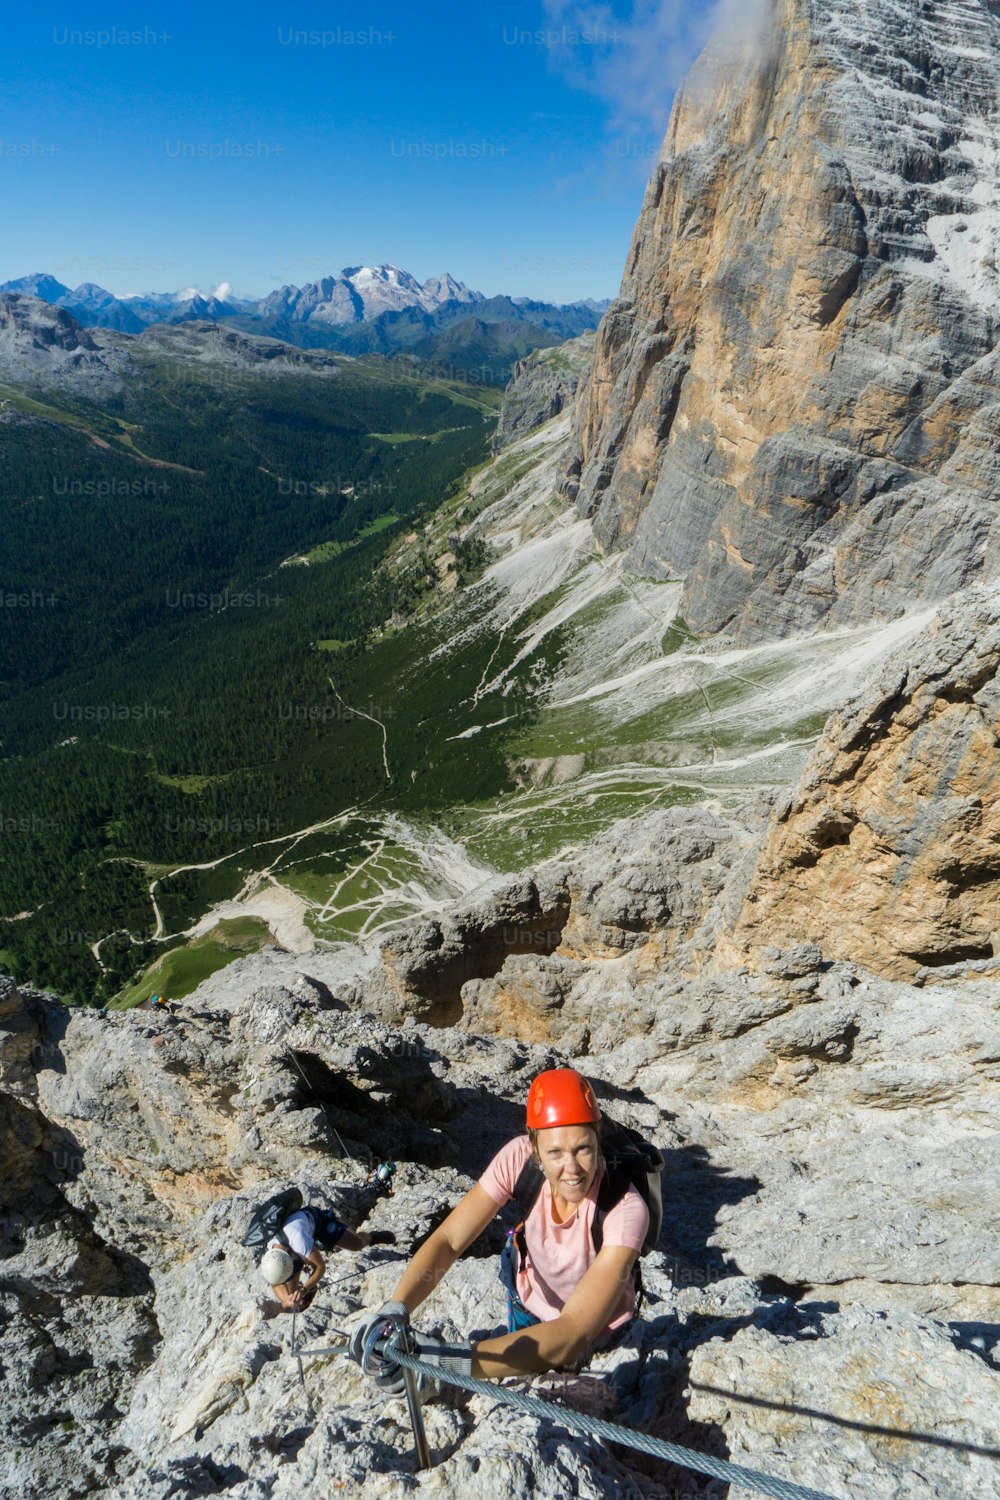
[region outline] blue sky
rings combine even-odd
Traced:
[[[294,0],[271,9],[184,3],[110,6],[58,3],[19,8],[5,17],[0,118],[0,281],[44,269],[71,286],[90,279],[118,293],[230,282],[238,293],[261,295],[287,281],[298,285],[351,264],[392,261],[423,279],[447,270],[476,289],[559,301],[615,295],[647,177],[658,152],[674,89],[707,36],[716,5],[685,0],[623,0],[591,5],[569,0],[528,0],[473,9],[446,0],[431,11],[389,0],[352,8]]]

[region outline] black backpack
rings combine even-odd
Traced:
[[[630,1127],[622,1125],[603,1114],[601,1124],[601,1144],[605,1162],[605,1172],[598,1191],[597,1207],[592,1226],[592,1235],[595,1251],[600,1252],[603,1242],[603,1225],[608,1213],[621,1201],[630,1186],[634,1186],[643,1197],[649,1212],[648,1228],[633,1271],[637,1294],[636,1311],[642,1296],[641,1258],[659,1244],[663,1216],[661,1182],[664,1160],[659,1150]],[[523,1263],[527,1257],[523,1226],[534,1205],[544,1180],[544,1175],[533,1154],[522,1170],[515,1185],[514,1194],[520,1217],[515,1240]]]
[[[303,1205],[302,1193],[296,1186],[274,1196],[261,1205],[252,1216],[242,1244],[256,1250],[265,1250],[271,1238],[278,1238],[288,1247],[288,1242],[281,1232],[284,1222]]]

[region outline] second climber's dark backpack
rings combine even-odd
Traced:
[[[282,1227],[288,1218],[303,1206],[302,1192],[295,1186],[268,1199],[254,1212],[243,1240],[243,1245],[258,1250],[264,1250],[272,1238],[280,1238],[287,1246],[287,1242],[281,1233]]]

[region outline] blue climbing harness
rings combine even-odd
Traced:
[[[509,1231],[500,1258],[500,1279],[506,1293],[507,1333],[515,1332],[525,1328],[537,1325],[541,1320],[525,1307],[518,1294],[516,1280],[519,1259],[517,1237],[523,1226],[519,1225]]]

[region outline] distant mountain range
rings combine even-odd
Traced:
[[[71,289],[49,273],[35,273],[0,284],[0,292],[34,297],[69,313],[79,325],[136,334],[153,325],[224,321],[243,332],[274,337],[304,348],[330,348],[353,354],[406,352],[425,359],[445,359],[464,371],[481,371],[484,379],[505,379],[513,362],[535,348],[551,345],[596,327],[608,302],[587,301],[560,305],[504,296],[489,298],[445,273],[421,283],[409,273],[390,264],[348,267],[300,287],[289,284],[259,299],[237,297],[227,281],[208,292],[190,286],[174,292],[152,292],[119,297],[90,281]]]
[[[521,309],[523,313],[543,309],[564,312],[581,310],[598,318],[608,304],[590,299],[569,304],[539,303],[526,298],[488,297],[445,273],[421,283],[406,271],[387,263],[376,266],[354,266],[299,287],[289,283],[260,299],[236,297],[227,281],[208,293],[192,286],[173,292],[151,292],[118,296],[90,281],[71,289],[49,273],[35,273],[0,284],[0,291],[34,296],[68,310],[81,325],[113,328],[120,331],[137,332],[151,324],[240,317],[270,323],[309,324],[314,334],[321,329],[374,321],[386,313],[421,312],[432,316],[444,309],[481,307],[494,313],[500,305]]]

